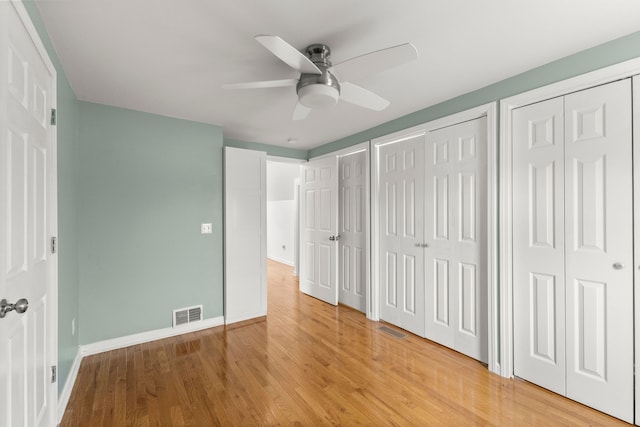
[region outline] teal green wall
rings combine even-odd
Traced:
[[[57,126],[58,176],[58,309],[58,389],[62,390],[79,347],[78,330],[80,326],[79,309],[78,250],[77,210],[78,156],[78,137],[79,113],[77,100],[70,86],[35,5],[32,1],[25,1],[24,5],[57,71],[57,102],[58,122]],[[76,319],[76,334],[72,335],[71,325],[72,319]]]
[[[204,318],[223,316],[222,193],[222,128],[215,126],[89,103],[80,102],[80,168],[78,226],[79,245],[80,311],[81,320],[80,343],[84,344],[172,326],[172,310],[203,303]],[[200,223],[213,223],[213,235],[200,235]]]
[[[225,146],[266,152],[268,155],[273,156],[283,157],[306,160],[308,157],[308,150],[303,150],[269,145],[249,142],[225,138],[224,143]]]
[[[640,31],[544,65],[480,89],[446,101],[381,125],[313,149],[309,151],[309,158],[315,157],[398,131],[504,98],[605,67],[634,58],[640,57]],[[423,91],[427,91],[432,82],[426,82]]]

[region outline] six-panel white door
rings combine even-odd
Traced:
[[[565,393],[565,307],[564,242],[564,98],[556,98],[551,100],[513,110],[513,225],[514,374],[561,394]]]
[[[380,285],[380,315],[381,319],[423,337],[425,336],[424,250],[422,246],[424,239],[424,160],[425,135],[423,131],[414,135],[408,135],[378,147],[378,194],[379,237],[378,270]]]
[[[514,110],[513,180],[514,184],[514,371],[517,375],[629,422],[633,422],[634,409],[633,378],[633,247],[631,85],[628,79]]]
[[[363,312],[366,307],[366,262],[365,258],[366,254],[365,246],[366,242],[366,223],[365,219],[366,211],[366,151],[361,151],[339,158],[339,237],[339,302]]]
[[[337,237],[338,195],[338,174],[337,159],[332,156],[326,158],[311,160],[301,167],[301,204],[300,291],[334,305],[338,304],[338,286],[337,255],[338,243]]]
[[[26,26],[28,18],[21,4],[0,1],[0,120],[0,298],[12,303],[22,298],[27,299],[29,305],[26,313],[8,312],[0,321],[0,426],[49,426],[55,424],[56,384],[52,384],[50,367],[55,363],[55,338],[56,322],[51,294],[55,277],[55,257],[50,252],[48,243],[55,226],[55,154],[53,132],[50,122],[50,111],[54,104],[55,76],[41,55]]]
[[[477,119],[429,132],[427,136],[426,163],[426,245],[425,249],[426,293],[426,337],[430,339],[483,362],[487,362],[488,344],[487,318],[487,266],[486,139],[486,116]]]
[[[571,398],[630,422],[634,415],[633,374],[633,230],[631,80],[628,79],[565,96],[565,246],[566,270],[567,396]]]

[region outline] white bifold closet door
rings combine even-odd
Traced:
[[[425,333],[424,250],[421,246],[424,238],[424,160],[425,134],[422,132],[414,135],[402,136],[398,142],[391,141],[379,148],[378,177],[379,252],[378,257],[380,288],[380,315],[381,319],[423,337]]]
[[[424,251],[426,276],[426,337],[441,344],[486,363],[488,358],[487,303],[487,266],[486,135],[486,116],[477,119],[429,132],[427,136],[426,163],[426,246]]]
[[[633,328],[633,236],[631,82],[627,79],[517,109],[513,113],[513,213],[514,373],[518,376],[626,421],[633,422],[634,409]]]

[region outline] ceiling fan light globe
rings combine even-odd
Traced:
[[[337,104],[339,97],[339,90],[335,87],[322,84],[312,84],[300,88],[298,92],[299,102],[303,105],[309,108],[314,109],[328,108]]]

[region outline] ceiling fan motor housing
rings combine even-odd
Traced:
[[[300,104],[313,109],[326,108],[335,105],[339,99],[340,91],[340,86],[338,80],[327,70],[332,66],[329,60],[330,52],[330,48],[323,44],[314,44],[309,46],[305,49],[305,53],[316,66],[321,70],[322,74],[302,74],[296,87],[296,91],[298,95]]]

